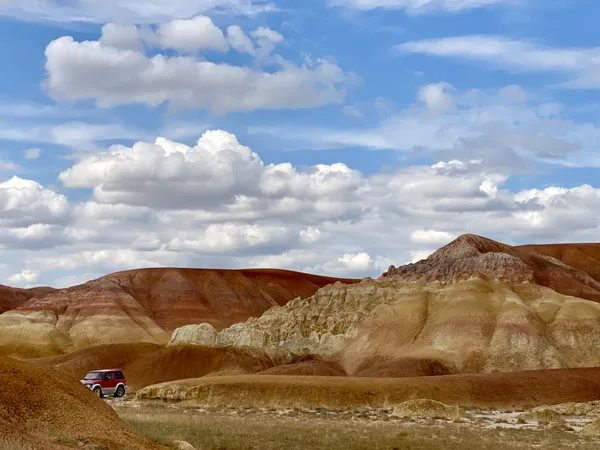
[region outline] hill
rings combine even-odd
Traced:
[[[42,287],[29,289],[22,289],[7,287],[9,286],[0,285],[0,314],[18,307],[33,297],[46,295],[54,291],[54,289],[46,287]]]
[[[538,253],[558,260],[565,264],[585,272],[597,281],[600,281],[600,243],[581,243],[577,244],[553,244],[531,245],[518,246],[517,248]]]
[[[512,247],[483,237],[472,235],[463,235],[440,249],[424,260],[397,268],[393,266],[381,277],[395,278],[400,281],[438,282],[445,283],[467,279],[473,276],[480,276],[510,283],[518,283],[527,282],[550,288],[560,293],[600,302],[600,282],[595,279],[600,273],[596,263],[597,259],[585,253],[583,249],[594,249],[595,245],[567,244],[560,246],[530,246]],[[595,250],[596,257],[600,256],[600,250]],[[565,260],[554,258],[561,255]]]
[[[0,441],[12,443],[13,448],[25,448],[46,450],[70,448],[75,447],[116,449],[127,448],[132,450],[157,449],[163,448],[128,432],[113,409],[78,382],[66,379],[50,369],[37,367],[8,358],[0,358],[0,437]]]
[[[29,298],[23,302],[10,300],[21,305],[0,315],[0,354],[28,357],[50,356],[98,344],[136,342],[166,343],[175,328],[188,324],[206,322],[219,329],[261,314],[272,306],[284,305],[292,299],[311,296],[320,288],[339,279],[289,271],[265,269],[231,270],[207,269],[139,269],[116,273],[76,286]],[[359,280],[344,280],[343,283],[353,283]]]
[[[425,260],[396,269],[392,267],[377,280],[365,280],[352,286],[338,283],[324,287],[311,297],[272,308],[259,317],[217,332],[208,324],[182,327],[173,333],[169,346],[194,343],[205,346],[247,347],[266,352],[277,364],[288,363],[302,355],[313,354],[325,360],[339,362],[344,372],[351,376],[382,376],[389,377],[586,367],[600,367],[600,302],[600,284],[587,273],[551,257],[525,249],[512,247],[479,236],[465,235],[437,251]]]

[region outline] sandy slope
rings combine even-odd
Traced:
[[[64,355],[34,359],[27,361],[37,366],[49,367],[62,372],[74,380],[78,380],[90,370],[119,367],[124,370],[130,390],[134,391],[145,386],[162,382],[220,374],[251,374],[264,371],[275,366],[268,356],[242,349],[218,348],[208,348],[196,346],[180,346],[173,348],[166,348],[157,344],[145,343],[131,343],[129,344],[111,344],[94,346]]]
[[[81,285],[32,298],[26,301],[18,308],[0,315],[0,354],[30,357],[53,355],[98,344],[137,342],[167,343],[173,328],[186,324],[207,322],[219,329],[261,314],[270,307],[284,304],[297,297],[306,297],[337,279],[289,271],[262,269],[236,270],[186,269],[146,269],[116,273]],[[342,280],[351,284],[357,280]]]
[[[47,368],[42,368],[8,358],[0,358],[0,438],[6,439],[10,442],[24,442],[30,448],[43,450],[63,447],[57,444],[69,442],[76,446],[80,443],[97,444],[112,450],[127,448],[133,450],[140,449],[158,449],[159,447],[126,431],[117,415],[105,402],[98,398],[80,383],[61,376]]]

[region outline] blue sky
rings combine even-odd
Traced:
[[[597,241],[600,237],[599,128],[600,48],[594,34],[599,5],[591,1],[489,0],[405,0],[215,1],[109,0],[100,6],[88,0],[0,0],[0,125],[0,283],[23,286],[42,284],[63,286],[119,270],[148,266],[277,267],[346,276],[376,276],[390,265],[416,261],[463,232],[482,234],[514,244],[529,242]]]

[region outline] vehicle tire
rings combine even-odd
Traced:
[[[93,391],[99,398],[101,398],[103,397],[102,390],[99,386],[95,387]]]
[[[114,396],[117,397],[123,397],[125,393],[125,390],[123,386],[121,385],[119,386],[118,386],[115,392]]]

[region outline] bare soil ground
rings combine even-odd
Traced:
[[[479,410],[466,410],[463,419],[428,419],[394,417],[393,408],[368,408],[341,410],[318,408],[279,409],[275,408],[212,408],[179,404],[150,403],[119,399],[108,401],[132,431],[167,446],[175,440],[184,440],[201,450],[279,450],[321,449],[326,450],[384,450],[431,450],[474,449],[491,448],[495,450],[540,448],[565,449],[597,449],[600,445],[600,439],[584,435],[578,430],[593,419],[587,417],[568,418],[566,424],[557,425],[519,420],[519,411]]]
[[[366,406],[379,407],[414,399],[426,398],[452,405],[464,405],[491,408],[515,409],[569,402],[585,402],[600,399],[600,368],[586,369],[565,369],[522,372],[399,378],[362,378],[306,376],[251,375],[207,377],[177,381],[149,386],[137,392],[138,400],[182,401],[221,407],[322,407],[346,409]]]

